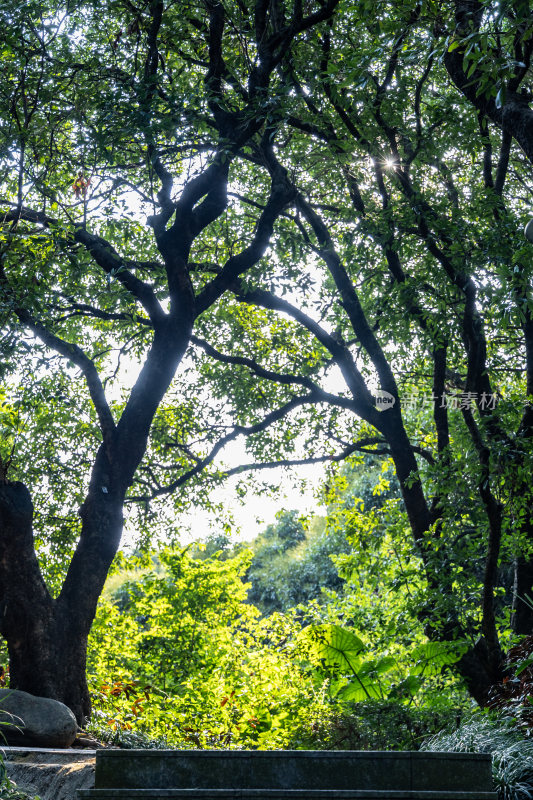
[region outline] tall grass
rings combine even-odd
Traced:
[[[533,740],[526,738],[516,726],[516,721],[509,717],[481,712],[471,714],[456,730],[441,732],[426,739],[421,746],[421,750],[432,751],[473,752],[492,754],[493,781],[499,793],[500,800],[531,800],[533,796]]]

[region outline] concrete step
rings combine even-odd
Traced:
[[[43,800],[75,800],[77,789],[88,789],[94,786],[95,758],[95,751],[68,749],[59,750],[39,748],[17,747],[2,747],[0,751],[4,757],[8,778],[15,783],[18,788],[32,795],[36,795]]]
[[[491,760],[490,755],[455,753],[343,751],[275,751],[155,750],[101,750],[96,753],[95,789],[203,790],[211,793],[215,790],[232,790],[233,797],[246,795],[234,793],[253,790],[261,792],[296,790],[367,792],[402,792],[492,793]],[[200,797],[192,794],[182,796]]]
[[[497,800],[498,796],[497,792],[453,792],[421,791],[317,790],[289,790],[240,790],[234,789],[226,790],[192,789],[96,789],[88,791],[78,791],[78,800]]]

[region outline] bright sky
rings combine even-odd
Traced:
[[[249,541],[262,532],[268,524],[275,522],[275,516],[278,511],[296,509],[302,515],[325,514],[325,508],[320,505],[316,495],[324,474],[324,466],[320,464],[296,468],[292,471],[294,475],[305,480],[307,485],[303,491],[296,487],[287,472],[281,469],[270,470],[268,476],[269,482],[279,485],[279,491],[275,494],[248,492],[244,501],[240,500],[235,491],[236,480],[231,478],[213,492],[212,497],[215,501],[221,500],[231,511],[237,525],[232,534],[236,540]],[[180,520],[180,524],[185,525],[190,529],[190,540],[205,539],[210,533],[222,532],[221,527],[214,514],[196,508],[193,514],[187,515]],[[243,450],[243,462],[245,457]]]

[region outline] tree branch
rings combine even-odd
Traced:
[[[307,388],[315,394],[318,401],[348,409],[353,411],[353,402],[349,399],[326,392],[317,384],[308,377],[275,372],[271,370],[267,370],[254,360],[246,357],[223,354],[217,350],[206,341],[195,336],[191,336],[191,342],[199,346],[212,358],[223,363],[245,366],[258,376],[281,385],[291,385],[296,384]]]
[[[85,378],[93,404],[97,413],[104,442],[109,452],[114,444],[115,423],[105,395],[105,392],[96,368],[93,362],[78,345],[68,343],[48,330],[43,324],[35,320],[29,312],[22,308],[16,308],[15,312],[22,323],[27,327],[46,345],[74,363],[80,368]],[[0,275],[3,283],[5,276],[2,269]]]
[[[220,451],[229,443],[242,435],[250,436],[261,432],[282,419],[295,409],[306,404],[321,402],[320,398],[312,391],[305,395],[296,396],[279,408],[269,413],[259,422],[249,426],[234,426],[233,430],[218,441],[212,448],[208,455],[198,461],[194,466],[168,485],[154,490],[150,499],[154,499],[159,496],[173,492],[193,477],[199,474],[212,463]],[[134,495],[127,498],[128,502],[142,502],[148,498]]]

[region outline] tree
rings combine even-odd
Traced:
[[[485,90],[479,81],[498,66],[491,37],[484,68],[461,65],[480,93],[460,93],[448,80],[454,40],[457,18],[443,16],[432,1],[373,4],[365,0],[226,3],[136,5],[126,1],[65,6],[27,2],[23,20],[9,3],[3,13],[8,75],[2,90],[4,213],[2,273],[6,375],[13,383],[22,354],[34,376],[20,396],[7,392],[5,419],[23,418],[26,442],[6,449],[0,501],[2,632],[9,642],[13,685],[66,700],[80,720],[89,707],[83,671],[86,639],[103,581],[119,543],[124,500],[151,505],[211,465],[214,480],[223,477],[214,460],[224,444],[246,434],[251,461],[229,472],[301,463],[338,462],[357,452],[392,458],[412,535],[431,595],[418,612],[431,638],[466,642],[469,648],[457,665],[475,698],[484,703],[488,686],[503,676],[501,634],[511,617],[516,634],[531,631],[532,610],[520,600],[532,584],[531,459],[533,381],[530,254],[518,231],[530,166],[479,100]],[[60,495],[53,514],[77,543],[58,597],[51,599],[33,550],[30,496],[13,471],[53,453],[62,470],[68,458],[49,438],[61,417],[44,410],[41,400],[54,390],[44,371],[51,362],[61,373],[61,390],[89,416],[84,447],[74,448],[75,465],[93,460],[89,484]],[[120,371],[112,348],[144,362],[128,396],[107,397]],[[151,207],[150,232],[137,223],[137,208]],[[467,615],[458,613],[464,585],[474,599]],[[91,406],[76,382],[74,367],[84,375]],[[85,494],[78,524],[67,513]],[[527,50],[532,33],[527,26],[517,37]],[[475,46],[482,49],[481,27],[473,29]]]
[[[278,540],[283,551],[294,547],[305,540],[305,528],[301,519],[299,519],[297,511],[294,510],[278,512],[276,516],[277,521],[275,525],[274,524],[268,525],[263,535],[268,540]]]
[[[318,517],[307,523],[308,531],[296,511],[278,512],[276,524],[269,525],[251,544],[254,555],[246,577],[250,584],[248,599],[266,615],[274,611],[284,611],[321,597],[323,589],[339,588],[342,583],[330,557],[345,552],[348,548],[344,535],[327,535],[325,519]]]
[[[152,427],[159,445],[182,452],[182,465],[198,467],[182,434],[187,418],[194,417],[194,407],[162,411],[159,425],[153,422],[190,343],[194,322],[265,254],[276,220],[292,198],[284,170],[262,168],[269,185],[258,223],[227,214],[228,187],[243,179],[233,168],[236,155],[261,132],[279,102],[273,77],[298,39],[329,18],[339,0],[295,6],[285,12],[267,2],[230,6],[208,0],[202,4],[150,2],[66,3],[29,0],[23,4],[4,3],[0,15],[3,32],[5,73],[1,92],[2,222],[0,284],[2,297],[4,374],[11,388],[23,371],[32,391],[8,392],[6,412],[18,416],[28,442],[3,451],[0,493],[0,558],[1,631],[9,647],[11,686],[66,702],[80,722],[91,713],[85,674],[87,638],[104,581],[121,540],[124,501],[146,451]],[[87,472],[68,476],[71,488],[53,514],[76,545],[55,597],[46,584],[34,549],[33,505],[29,489],[21,480],[33,452],[52,454],[59,469],[67,468],[72,440],[51,443],[41,404],[56,388],[54,400],[72,405],[80,394],[89,417],[79,460]],[[125,396],[112,386],[125,356],[142,362],[140,372]],[[137,219],[149,208],[148,230]],[[231,245],[219,235],[233,228]],[[47,493],[46,476],[41,473],[41,495]],[[79,524],[71,514],[79,503]],[[61,416],[52,416],[56,433]]]
[[[372,4],[364,2],[343,5],[317,37],[303,41],[282,76],[291,99],[270,123],[270,131],[249,159],[287,169],[295,196],[279,223],[270,274],[250,274],[233,288],[237,301],[232,352],[217,344],[213,318],[203,320],[205,339],[206,373],[226,390],[228,379],[224,366],[256,377],[248,383],[255,398],[242,413],[242,425],[251,424],[259,407],[293,396],[304,386],[316,407],[288,431],[285,464],[322,459],[325,445],[333,462],[361,450],[393,459],[406,513],[431,593],[419,610],[430,638],[468,642],[468,649],[457,665],[473,696],[483,705],[489,687],[505,674],[501,642],[510,622],[515,634],[531,633],[532,605],[524,601],[533,581],[530,472],[532,451],[532,381],[531,252],[519,233],[530,167],[502,125],[480,99],[498,66],[494,47],[485,46],[485,73],[472,54],[482,52],[480,19],[491,25],[491,4],[462,4],[479,10],[462,67],[472,85],[464,97],[449,85],[450,55],[460,51],[451,38],[457,19],[441,19],[433,3]],[[524,64],[510,65],[509,83],[526,82],[532,33],[521,11],[513,47],[527,51]],[[238,304],[265,308],[263,327],[242,326]],[[475,600],[465,616],[460,599],[466,586]],[[302,459],[294,458],[289,449],[303,438]],[[328,373],[334,366],[341,378],[332,392]],[[246,198],[250,208],[261,206],[261,199],[250,190]],[[378,408],[373,393],[380,388],[389,405]],[[503,49],[513,37],[492,32]],[[505,25],[518,18],[508,3]],[[259,459],[265,451],[264,439],[253,451]],[[526,118],[529,113],[526,94],[520,102]],[[517,125],[513,133],[528,152]],[[269,346],[265,346],[265,330],[270,326]],[[281,335],[279,318],[287,320]]]
[[[447,36],[444,62],[451,79],[477,110],[502,130],[506,159],[509,154],[512,138],[519,144],[529,161],[533,162],[533,137],[531,131],[533,113],[529,107],[532,98],[528,77],[533,49],[531,37],[531,11],[529,3],[501,3],[454,0],[452,20],[436,19],[440,35]]]
[[[392,465],[386,462],[383,466],[369,455],[364,454],[360,463],[352,464],[345,462],[335,476],[331,475],[324,489],[324,500],[328,503],[327,516],[313,518],[307,522],[307,530],[295,511],[277,513],[277,524],[268,526],[251,544],[254,556],[247,574],[250,583],[249,600],[265,614],[276,610],[284,611],[299,605],[308,605],[313,599],[328,603],[332,590],[344,595],[344,574],[340,578],[337,563],[356,562],[363,574],[361,559],[351,551],[361,551],[347,539],[354,535],[352,518],[368,517],[374,508],[379,508],[392,497],[399,499],[399,492]],[[377,558],[379,549],[374,542],[368,548],[376,573],[383,579],[381,562]],[[360,595],[357,591],[354,603],[360,603]],[[357,514],[361,505],[365,514]],[[391,583],[399,581],[397,574]]]

